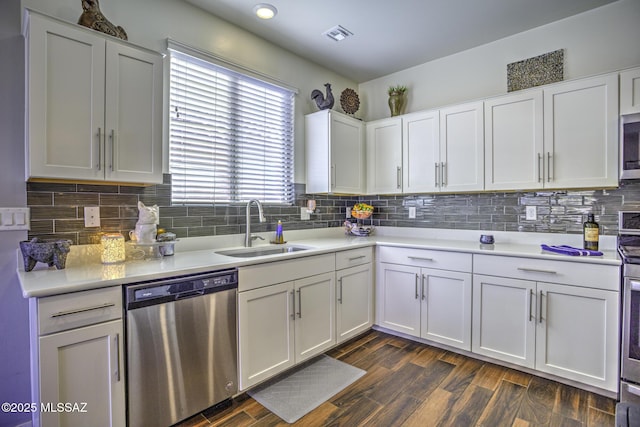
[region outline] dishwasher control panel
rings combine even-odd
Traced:
[[[165,279],[148,281],[126,285],[126,292],[127,308],[131,309],[154,300],[155,303],[168,301],[211,293],[236,288],[238,283],[238,273],[236,269],[183,276]]]

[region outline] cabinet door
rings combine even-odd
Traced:
[[[542,175],[543,137],[543,98],[541,90],[537,90],[491,99],[484,102],[485,136],[485,190],[505,190],[534,189],[543,187]]]
[[[294,331],[293,302],[294,294],[293,281],[238,293],[239,350],[239,373],[240,389],[244,390],[294,365],[295,361],[294,352]]]
[[[336,272],[337,280],[337,287],[336,296],[337,306],[336,310],[337,340],[338,344],[356,335],[369,329],[373,323],[373,296],[372,265],[369,263],[359,266],[350,268]]]
[[[322,352],[336,344],[335,329],[335,273],[331,272],[295,281],[295,342],[296,364]]]
[[[563,84],[554,85],[544,91],[544,140],[545,148],[544,161],[546,169],[545,188],[585,188],[601,186],[618,186],[618,80],[616,74]]]
[[[39,338],[40,382],[40,402],[45,405],[51,405],[52,410],[40,412],[41,426],[46,427],[53,426],[78,427],[91,425],[110,426],[125,426],[125,398],[123,350],[122,336],[123,332],[122,320],[112,321],[49,335]],[[56,411],[56,405],[60,402],[80,405],[76,411]],[[85,412],[79,411],[86,402]]]
[[[420,336],[420,311],[421,307],[419,289],[420,268],[393,264],[380,263],[376,274],[378,283],[377,289],[378,319],[377,324],[383,327],[415,336]]]
[[[618,302],[619,296],[618,292],[546,283],[538,283],[539,311],[542,319],[538,321],[536,336],[536,369],[611,391],[617,391],[618,375]]]
[[[403,116],[402,120],[403,126],[403,146],[402,150],[403,156],[403,192],[408,193],[439,191],[439,183],[440,177],[438,176],[440,159],[439,146],[439,111],[425,112]]]
[[[105,114],[106,150],[105,167],[107,180],[152,183],[162,183],[162,59],[160,55],[112,42],[107,42],[106,55],[106,104]]]
[[[640,68],[636,68],[634,69],[625,71],[620,73],[620,114],[627,114],[640,113]]]
[[[471,350],[471,274],[443,270],[427,269],[421,269],[421,298],[422,302],[421,323],[421,337],[465,350]]]
[[[331,186],[331,191],[336,193],[359,194],[363,194],[366,188],[365,181],[365,163],[363,123],[355,119],[349,118],[336,113],[331,113],[331,165],[332,169]]]
[[[536,302],[534,297],[536,288],[536,282],[516,279],[473,274],[473,310],[472,333],[472,352],[527,367],[533,368],[535,363]]]
[[[482,102],[475,102],[455,106],[440,110],[440,141],[441,181],[442,191],[453,192],[476,190],[484,190],[484,155],[483,106]]]
[[[99,36],[83,32],[33,13],[29,14],[28,48],[28,93],[27,178],[34,177],[72,179],[104,179],[103,159],[104,112],[105,40]]]
[[[400,118],[391,118],[367,124],[366,148],[367,154],[367,181],[368,193],[375,194],[393,194],[402,192],[402,124]]]

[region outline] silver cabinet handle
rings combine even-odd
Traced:
[[[439,165],[436,161],[435,166],[435,187],[438,187],[439,185]]]
[[[291,314],[290,316],[292,320],[295,320],[295,293],[292,289],[291,293],[292,301],[292,309]]]
[[[98,310],[115,306],[115,303],[107,303],[99,305],[83,308],[64,311],[55,313],[51,315],[51,318],[54,318],[81,313],[96,310]]]
[[[538,153],[538,182],[541,182],[543,178],[542,176],[542,174],[543,176],[541,167],[542,165],[542,154],[540,153]]]
[[[551,152],[547,152],[547,178],[548,182],[551,182],[553,180],[551,163],[552,161],[552,157]]]
[[[301,289],[299,289],[297,290],[298,294],[298,313],[297,311],[298,318],[300,318],[302,317],[301,300]]]
[[[342,294],[343,290],[343,279],[341,278],[338,280],[339,284],[339,294],[338,301],[341,305],[343,302],[342,298],[343,298]]]
[[[423,261],[434,261],[433,258],[423,257],[412,256],[408,256],[409,259]]]
[[[441,186],[445,186],[447,185],[446,182],[446,163],[442,162],[441,163]]]
[[[415,298],[416,300],[419,299],[418,286],[419,275],[417,273],[415,276]]]
[[[348,261],[354,261],[359,259],[366,258],[366,256],[364,255],[360,255],[362,256],[350,257],[349,256]]]
[[[114,341],[114,342],[116,349],[116,370],[115,374],[116,376],[116,381],[119,382],[120,380],[120,343],[119,334],[116,334]]]
[[[539,323],[542,323],[542,304],[543,296],[543,292],[541,289],[540,293],[539,306]]]
[[[98,127],[98,158],[97,169],[101,171],[102,165],[102,129]]]
[[[422,301],[426,300],[425,283],[426,276],[423,274],[422,273],[421,287]]]
[[[640,282],[634,281],[629,281],[630,285],[630,289],[633,291],[640,291]]]
[[[330,185],[331,187],[335,187],[336,185],[336,168],[334,164],[331,165],[331,170]]]
[[[115,152],[114,154],[115,148],[115,133],[114,129],[112,129],[110,135],[110,142],[111,150],[110,163],[109,167],[111,171],[114,171],[114,164]]]
[[[532,307],[533,297],[533,293],[534,295],[533,289],[530,289],[529,298],[529,321],[532,321],[533,319]]]
[[[557,272],[556,271],[540,269],[524,267],[520,267],[516,268],[520,271],[527,272],[539,273],[552,274],[557,274]]]
[[[401,174],[401,167],[399,166],[397,166],[397,189],[401,189],[401,183],[402,179]]]

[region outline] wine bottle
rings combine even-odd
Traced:
[[[594,218],[594,214],[588,214],[587,221],[583,225],[584,249],[589,250],[598,250],[599,236],[599,225]]]

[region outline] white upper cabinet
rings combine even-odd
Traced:
[[[437,172],[438,168],[435,166],[440,162],[439,129],[439,113],[438,110],[409,114],[402,117],[402,141],[403,163],[402,177],[403,189],[404,193],[432,192],[439,191]]]
[[[484,139],[483,102],[473,102],[440,109],[440,186],[442,191],[447,192],[478,191],[484,189]]]
[[[585,188],[618,185],[618,74],[609,75],[553,85],[544,89],[544,140],[545,152],[542,160],[545,170],[545,188]]]
[[[306,168],[307,179],[306,188],[307,193],[326,193],[363,194],[366,188],[365,181],[364,126],[362,121],[352,118],[331,110],[324,110],[305,116]]]
[[[141,183],[162,183],[162,56],[76,25],[70,24],[30,12],[27,18],[28,129],[27,134],[27,178],[44,178],[119,181]]]
[[[367,174],[367,192],[371,194],[395,194],[402,193],[402,164],[403,160],[402,145],[402,119],[397,117],[367,123],[366,132]]]
[[[543,187],[543,166],[542,157],[544,152],[543,141],[543,95],[542,90],[532,90],[490,99],[484,102],[485,120],[484,130],[485,134],[485,190],[539,189]]]
[[[636,69],[627,70],[620,73],[620,114],[627,114],[640,113],[640,68],[634,68]]]

